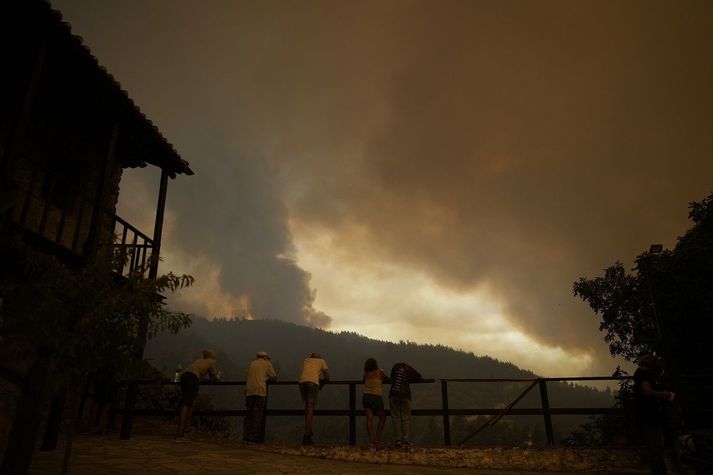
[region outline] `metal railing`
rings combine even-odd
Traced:
[[[440,384],[441,400],[441,407],[437,409],[412,409],[412,416],[441,416],[443,421],[443,441],[445,446],[452,445],[450,422],[450,416],[493,416],[492,420],[498,419],[504,416],[542,416],[548,445],[553,447],[555,443],[552,416],[558,415],[612,415],[623,414],[623,409],[612,407],[551,407],[547,387],[547,382],[590,381],[619,381],[630,377],[561,377],[559,378],[512,379],[499,378],[473,379],[423,379],[421,383]],[[504,383],[529,383],[528,387],[506,408],[471,408],[459,409],[449,408],[448,383]],[[349,425],[348,441],[350,445],[356,445],[356,417],[365,415],[365,411],[357,408],[357,386],[364,383],[359,380],[329,381],[328,386],[348,386],[348,409],[314,409],[314,416],[339,416],[348,417]],[[539,389],[540,399],[540,408],[514,408],[536,385]],[[214,416],[246,416],[246,409],[223,409],[221,410],[196,410],[193,415]],[[271,409],[267,406],[264,416],[299,416],[304,414],[304,409]],[[150,409],[134,409],[133,414],[139,416],[168,416],[175,415],[174,411]],[[202,382],[205,386],[244,386],[246,381]],[[138,383],[143,386],[150,385],[175,386],[179,384],[172,381],[157,382],[152,380],[143,380]],[[267,387],[283,385],[299,385],[298,381],[279,381],[270,383]],[[114,414],[124,414],[124,409],[114,410]],[[386,409],[386,414],[390,416],[390,411]],[[464,443],[470,436],[459,444]]]
[[[21,176],[16,179],[17,184],[16,207],[9,219],[22,228],[70,251],[74,254],[85,258],[90,257],[90,247],[102,237],[114,236],[114,247],[118,250],[121,262],[116,269],[120,275],[126,275],[131,272],[147,273],[151,256],[154,250],[153,240],[119,216],[107,209],[98,209],[95,200],[88,196],[74,184],[26,155],[21,155],[23,167],[19,168]],[[96,222],[97,218],[101,220],[101,227]]]

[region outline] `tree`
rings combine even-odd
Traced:
[[[632,272],[627,272],[620,261],[606,269],[603,276],[591,279],[581,278],[573,285],[573,293],[587,302],[601,319],[600,328],[613,356],[619,356],[633,362],[642,351],[654,351],[663,356],[668,376],[679,378],[679,384],[685,384],[680,377],[709,375],[713,366],[713,352],[710,337],[713,332],[713,193],[701,201],[690,203],[688,215],[694,225],[678,238],[675,249],[658,252],[654,249],[637,256]],[[705,399],[710,400],[710,387],[699,386],[680,386],[692,421],[697,417],[700,424],[702,413],[696,409],[705,407]]]
[[[23,395],[29,392],[42,393],[46,388],[63,395],[68,388],[70,413],[74,415],[80,391],[89,374],[112,363],[113,371],[131,378],[141,365],[136,365],[137,349],[143,345],[141,328],[148,326],[149,337],[165,330],[174,333],[189,326],[191,321],[187,314],[166,310],[161,293],[174,292],[193,283],[192,276],[168,274],[154,279],[145,278],[142,268],[122,278],[115,271],[126,257],[114,252],[114,246],[104,246],[95,260],[71,267],[54,256],[34,251],[20,241],[9,244],[16,264],[15,278],[1,281],[0,333],[3,343],[3,360],[28,373]],[[3,466],[8,472],[17,470],[12,458],[24,459],[18,466],[28,463],[39,422],[39,399],[30,404],[21,400],[12,430],[11,441],[6,449]]]

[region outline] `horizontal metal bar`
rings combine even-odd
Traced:
[[[469,383],[468,382],[480,383],[513,382],[530,383],[541,380],[548,381],[586,381],[590,380],[595,381],[609,380],[613,381],[633,379],[630,375],[625,377],[587,377],[553,378],[517,379],[487,378],[472,378],[466,379],[462,378],[454,379],[447,378],[429,379],[424,379],[419,382],[410,384],[422,384],[433,383],[441,381]],[[223,386],[238,386],[245,385],[246,381],[237,381],[223,380],[218,382],[204,381],[201,382],[202,385]],[[164,385],[178,385],[179,383],[168,380],[159,381],[151,380],[140,380],[137,382],[141,385],[161,384]],[[363,384],[363,380],[330,380],[326,385],[340,385]],[[687,376],[680,378],[676,378],[676,381],[691,380],[708,380],[713,379],[713,376],[695,375],[697,376]],[[300,381],[294,380],[287,380],[283,381],[269,382],[268,385],[298,385]],[[127,380],[121,383],[126,384]],[[126,247],[132,247],[127,244]]]
[[[549,413],[553,415],[598,415],[607,414],[612,415],[623,414],[623,410],[614,408],[561,408],[557,409],[550,409]],[[449,415],[463,416],[478,415],[498,415],[502,414],[502,409],[449,409]],[[212,410],[194,411],[194,415],[215,416],[242,416],[246,415],[246,410],[237,410],[227,409],[225,410]],[[265,412],[267,416],[304,416],[304,409],[267,409]],[[314,416],[348,416],[353,413],[348,409],[314,409]],[[175,416],[176,411],[144,409],[135,409],[134,415],[157,416]],[[540,408],[532,408],[530,409],[513,409],[507,414],[517,416],[542,416],[545,412]],[[415,416],[443,416],[443,409],[415,409],[410,413]],[[358,416],[365,416],[365,410],[359,409],[353,412]],[[115,414],[123,414],[123,409],[116,409]],[[386,416],[390,416],[390,409],[385,409]]]
[[[222,380],[217,382],[205,381],[201,381],[200,385],[211,386],[241,386],[246,384],[246,381],[234,381]],[[139,380],[138,385],[150,385],[154,384],[165,385],[179,385],[180,383],[169,380],[156,381],[154,380]],[[358,384],[363,384],[363,380],[338,380],[334,381],[330,380],[325,386]],[[275,381],[266,383],[269,385],[298,385],[300,381],[294,380],[286,380],[284,381]],[[410,384],[433,383],[437,381],[434,379],[425,379],[417,383],[412,383]],[[128,381],[123,381],[119,384],[128,384]]]

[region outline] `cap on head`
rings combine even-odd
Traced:
[[[204,358],[210,358],[214,359],[216,358],[216,354],[215,350],[206,348],[205,348],[201,350]]]
[[[261,351],[256,354],[257,359],[258,358],[261,358],[270,359],[270,358],[267,352],[263,351]]]
[[[321,358],[321,355],[319,353],[315,352],[314,352],[310,354],[310,358]]]

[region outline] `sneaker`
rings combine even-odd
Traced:
[[[395,448],[401,448],[403,446],[403,442],[401,440],[397,440],[394,445]]]
[[[314,442],[311,435],[307,436],[303,436],[302,443],[302,445],[314,445]]]

